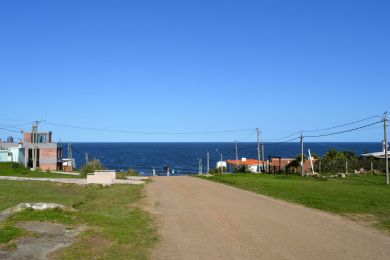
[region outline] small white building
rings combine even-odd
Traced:
[[[65,171],[73,171],[76,167],[76,165],[75,158],[65,158],[61,160],[62,164],[62,169]]]
[[[385,142],[382,142],[383,147],[383,151],[381,152],[377,152],[362,154],[362,156],[367,157],[368,157],[372,156],[377,158],[384,159],[386,154],[385,151]],[[390,159],[390,155],[389,146],[387,143],[387,147],[388,149],[387,153]]]
[[[0,162],[14,162],[22,164],[24,164],[25,160],[25,149],[22,144],[20,144],[16,146],[12,146],[5,148],[0,149]]]
[[[227,166],[227,165],[226,161],[218,161],[216,164],[216,168],[224,167],[225,169]]]
[[[264,168],[268,168],[269,166],[269,162],[267,161],[265,161],[254,159],[241,158],[241,160],[228,160],[227,163],[232,167],[246,166],[250,172],[256,173],[265,170],[263,167],[264,165]]]

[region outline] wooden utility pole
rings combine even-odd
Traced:
[[[261,171],[260,170],[260,159],[261,161],[260,152],[260,144],[259,137],[260,133],[259,132],[259,128],[256,128],[257,134],[257,143],[258,159],[258,163],[257,172]]]
[[[385,111],[383,120],[384,124],[384,140],[385,144],[384,148],[386,165],[386,184],[389,185],[389,173],[388,156],[388,148],[387,131],[388,124],[387,119],[387,111],[386,113]]]

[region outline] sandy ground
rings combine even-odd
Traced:
[[[52,182],[69,183],[81,185],[85,185],[87,184],[86,179],[68,178],[38,178],[22,177],[4,176],[0,176],[0,180],[4,180],[25,181],[47,181]],[[144,184],[144,177],[133,177],[130,179],[125,180],[119,179],[115,179],[112,184]]]
[[[216,183],[191,177],[154,177],[153,182],[146,187],[151,211],[157,218],[161,240],[153,252],[152,259],[390,259],[390,236],[340,216],[273,199],[268,197]]]

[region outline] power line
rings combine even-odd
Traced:
[[[302,131],[304,133],[321,132],[338,128],[346,126],[355,124],[372,119],[377,118],[383,119],[379,116],[370,116],[372,117],[367,117],[359,120],[343,124],[330,127],[321,129],[311,130],[306,130]],[[270,139],[265,142],[267,142],[281,140],[286,139],[301,133],[301,131],[299,131],[286,136],[279,138]],[[288,142],[291,140],[287,140],[280,143]],[[304,136],[307,137],[313,137],[311,136]],[[361,128],[358,128],[355,130],[359,129]],[[344,132],[342,131],[341,131],[339,132]],[[324,136],[326,136],[325,134]]]
[[[305,136],[307,138],[315,138],[329,136],[340,134],[341,134],[354,131],[368,127],[374,125],[378,124],[383,122],[383,120],[381,120],[373,123],[358,127],[351,129],[336,132],[324,134],[319,135]]]
[[[3,130],[11,132],[19,133],[23,133],[23,130],[19,131],[13,130],[6,128],[0,127],[1,130]]]
[[[30,125],[30,123],[26,124],[27,123],[22,124],[12,125],[1,123],[0,124],[0,125],[10,128],[14,128],[19,129],[20,126]]]
[[[255,129],[250,129],[253,131],[250,131],[250,133],[241,139],[238,139],[239,142],[244,142],[250,138],[255,135],[256,131]]]
[[[71,128],[86,130],[98,131],[105,132],[122,133],[139,134],[160,135],[186,135],[207,134],[212,134],[231,133],[253,131],[253,129],[246,129],[224,130],[210,131],[188,132],[163,132],[143,131],[123,130],[119,130],[109,129],[97,128],[87,127],[72,125],[64,124],[49,122],[45,122],[46,124],[56,126]]]
[[[317,132],[321,132],[338,128],[346,126],[355,124],[372,119],[377,118],[383,119],[379,116],[372,116],[370,117],[369,117],[352,122],[339,125],[322,129],[311,130],[307,130],[303,131],[304,133]]]
[[[301,133],[301,131],[297,131],[299,132],[295,132],[289,135],[279,138],[269,139],[264,142],[268,142],[277,141],[289,138],[293,136],[297,136],[296,135]]]
[[[319,142],[309,142],[309,144],[313,144],[324,147],[328,148],[332,148],[344,151],[351,152],[359,151],[359,153],[363,153],[363,150],[358,150],[355,148],[351,149],[353,148],[347,148],[334,145],[329,145]]]
[[[301,139],[299,138],[301,137],[296,137],[285,141],[273,143],[265,143],[263,144],[267,146],[274,145],[278,145],[291,142],[295,140]]]

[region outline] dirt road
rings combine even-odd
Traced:
[[[147,185],[147,192],[152,211],[157,217],[161,240],[152,254],[152,259],[390,259],[390,237],[384,234],[339,216],[274,199],[220,184],[191,177],[154,177],[152,183]]]

